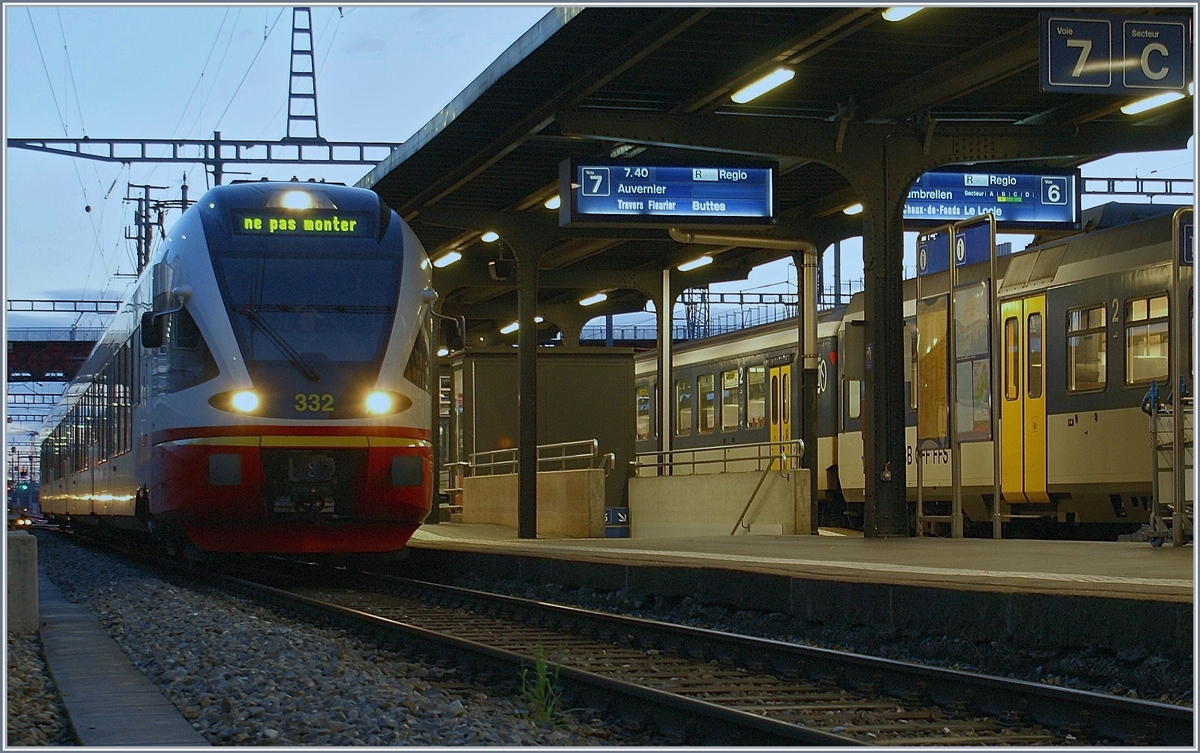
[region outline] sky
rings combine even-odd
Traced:
[[[277,140],[286,136],[291,6],[54,6],[4,6],[4,132],[8,138],[211,138],[216,129],[226,138]],[[548,12],[550,6],[416,7],[313,7],[312,16],[321,136],[337,142],[402,142],[434,116],[527,29]],[[4,225],[5,283],[9,300],[120,298],[135,272],[135,246],[125,235],[132,227],[133,205],[124,201],[129,183],[165,186],[155,197],[178,199],[185,169],[177,165],[112,164],[8,148],[5,157]],[[1083,175],[1110,177],[1155,176],[1188,177],[1194,173],[1194,148],[1179,152],[1119,156],[1083,167]],[[252,166],[253,175],[229,175],[225,178],[322,178],[354,184],[368,167]],[[795,290],[795,269],[787,262],[760,267],[744,282],[714,286],[714,290]],[[8,327],[97,326],[98,318],[68,314],[10,314]],[[843,244],[843,280],[861,280],[861,244],[855,238]],[[210,182],[201,165],[186,165],[189,197],[198,199]],[[914,267],[915,232],[906,236],[906,269]],[[832,254],[825,255],[826,282],[832,282]],[[1021,249],[1031,236],[1007,238]],[[1107,199],[1084,196],[1084,207]],[[166,217],[167,230],[179,215],[175,211]]]
[[[286,135],[292,7],[183,7],[89,6],[4,6],[4,129],[6,138],[212,138],[215,129],[225,138],[279,140]],[[549,11],[549,6],[483,7],[363,7],[312,7],[318,112],[321,137],[338,142],[403,142],[434,116],[522,34]],[[133,204],[123,202],[129,183],[167,186],[153,196],[178,200],[185,168],[191,201],[197,199],[211,182],[201,165],[116,164],[6,148],[4,226],[7,298],[13,300],[120,298],[136,270],[135,244],[124,236],[132,228]],[[229,166],[229,170],[254,170],[254,175],[229,175],[224,179],[314,177],[354,184],[371,166]],[[71,326],[75,315],[11,314],[8,327]],[[179,212],[167,216],[168,231]]]

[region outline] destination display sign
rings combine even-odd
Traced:
[[[373,229],[370,214],[354,212],[337,214],[325,211],[319,213],[290,211],[268,211],[231,212],[234,234],[281,236],[326,236],[359,237],[373,235]]]
[[[1152,94],[1163,91],[1183,92],[1191,80],[1190,19],[1184,17],[1079,15],[1043,11],[1040,15],[1040,87],[1043,92],[1110,94]]]
[[[1027,173],[991,172],[980,170],[972,172],[930,172],[923,175],[912,185],[905,202],[903,217],[906,227],[930,227],[986,214],[995,216],[998,230],[1043,229],[1078,229],[1080,200],[1078,171]]]
[[[632,164],[573,164],[569,160],[563,162],[560,172],[560,195],[571,197],[560,209],[560,224],[583,223],[640,223],[677,224],[684,220],[688,224],[770,224],[775,213],[774,186],[774,169],[769,167],[672,166]]]

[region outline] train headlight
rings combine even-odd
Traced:
[[[233,393],[230,399],[230,403],[234,409],[246,413],[252,412],[258,408],[259,404],[259,397],[252,391],[246,390]]]
[[[375,391],[368,394],[365,403],[366,410],[370,413],[382,415],[392,412],[393,406],[393,398],[389,393],[380,391]]]

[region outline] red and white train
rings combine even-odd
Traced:
[[[429,512],[432,490],[430,377],[427,324],[432,295],[430,261],[413,231],[373,192],[332,184],[261,182],[214,187],[179,219],[57,406],[57,427],[42,441],[40,507],[50,518],[76,526],[147,533],[170,551],[258,553],[382,553],[400,550]]]

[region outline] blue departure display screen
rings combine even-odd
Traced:
[[[1032,229],[1078,229],[1080,200],[1078,172],[1062,172],[1017,173],[979,170],[970,172],[930,172],[923,175],[911,186],[904,207],[903,217],[906,227],[930,227],[986,214],[994,215],[999,229],[1009,230]]]
[[[658,166],[635,164],[563,164],[560,193],[571,198],[560,214],[561,223],[676,223],[684,219],[689,224],[757,223],[769,225],[774,215],[774,169],[767,167]]]

